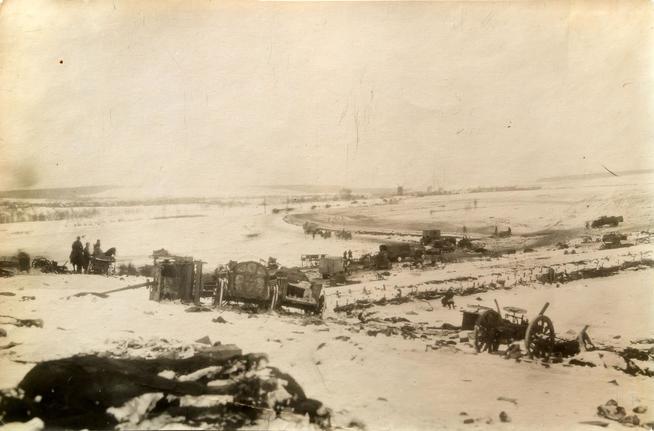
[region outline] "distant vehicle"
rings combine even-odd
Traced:
[[[324,254],[305,254],[301,255],[301,266],[304,267],[318,267],[319,265],[320,259],[326,257],[326,255]]]
[[[380,252],[376,254],[373,258],[373,263],[374,269],[379,270],[387,270],[392,269],[392,263],[388,256],[387,251],[380,250]]]
[[[341,274],[345,274],[345,263],[343,258],[339,256],[322,256],[319,261],[319,271],[323,279],[328,279]]]
[[[348,231],[342,230],[336,232],[336,237],[339,239],[343,239],[348,240],[352,239],[352,233]]]
[[[601,240],[602,242],[601,249],[612,249],[617,248],[628,247],[632,245],[632,244],[622,242],[623,240],[627,240],[627,235],[616,232],[612,232],[603,235]]]
[[[386,242],[379,246],[380,253],[385,253],[386,257],[391,261],[398,261],[398,259],[416,258],[425,248],[420,245],[415,243],[401,242]]]
[[[455,237],[442,237],[437,239],[426,245],[425,253],[430,254],[439,254],[452,252],[455,250],[457,242]]]
[[[420,242],[423,246],[427,247],[427,253],[432,254],[439,254],[443,252],[451,252],[455,250],[457,243],[456,238],[451,236],[442,236],[441,231],[436,229],[432,229],[430,230],[423,230]]]
[[[423,230],[422,233],[421,244],[426,245],[431,244],[432,242],[441,238],[441,231],[438,229],[433,229],[429,230]]]
[[[624,221],[622,216],[603,216],[591,222],[591,228],[600,228],[606,226],[617,227],[619,223]]]

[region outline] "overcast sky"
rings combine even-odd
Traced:
[[[654,22],[651,2],[603,1],[584,2],[270,3],[207,1],[61,1],[5,0],[0,11],[0,189],[104,184],[216,188],[255,184],[338,184],[348,186],[444,186],[527,183],[541,177],[598,172],[603,164],[613,170],[654,168]]]

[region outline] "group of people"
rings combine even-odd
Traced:
[[[104,253],[102,250],[99,238],[94,245],[91,252],[90,242],[87,242],[84,246],[79,235],[76,240],[73,242],[70,257],[70,261],[73,267],[73,271],[77,273],[88,273],[90,264],[92,257],[98,257],[113,256],[115,249],[113,248]]]

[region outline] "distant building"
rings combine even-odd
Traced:
[[[404,194],[404,190],[402,186],[398,186],[397,189],[397,193],[395,193],[399,196],[402,196]]]

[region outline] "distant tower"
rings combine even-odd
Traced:
[[[398,186],[397,189],[397,194],[398,196],[402,196],[404,192],[404,190],[402,186]]]

